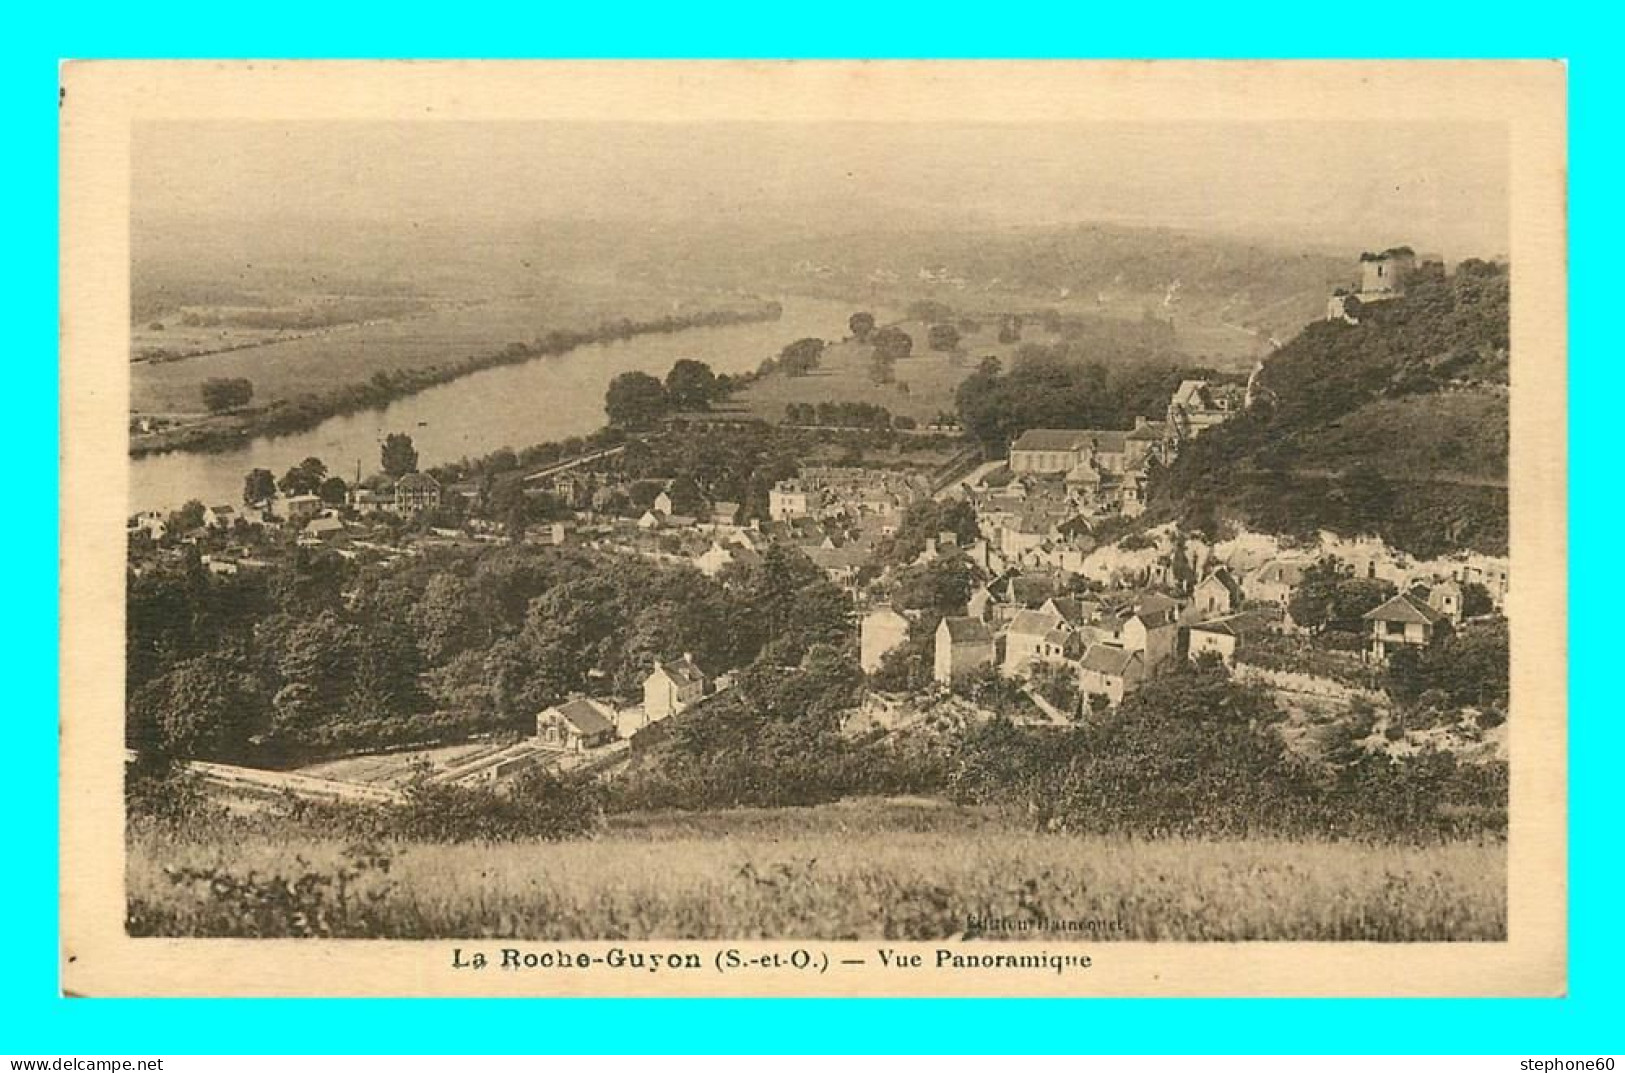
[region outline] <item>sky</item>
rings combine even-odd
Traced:
[[[1038,227],[1091,222],[1160,226],[1265,238],[1326,250],[1379,248],[1402,243],[1452,259],[1507,253],[1508,168],[1506,130],[1502,124],[1341,122],[1291,123],[1026,124],[480,122],[425,120],[413,122],[173,122],[140,124],[133,140],[132,213],[136,227],[175,220],[280,219],[293,228],[327,220],[473,222],[502,226],[565,219],[684,221],[766,220],[815,229],[946,226]]]

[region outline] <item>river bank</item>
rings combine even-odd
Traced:
[[[309,456],[322,459],[331,471],[351,480],[378,468],[381,442],[392,432],[411,435],[423,469],[488,455],[495,451],[587,436],[605,425],[604,397],[607,386],[619,372],[639,371],[663,378],[678,358],[704,360],[718,374],[738,375],[753,372],[788,343],[801,337],[841,338],[853,306],[785,296],[780,317],[660,334],[647,334],[582,346],[568,353],[488,367],[377,406],[327,418],[316,427],[281,435],[234,435],[223,449],[147,451],[129,461],[128,511],[174,510],[193,498],[209,504],[239,502],[246,472],[258,467],[279,475]]]
[[[585,346],[622,341],[645,335],[670,334],[690,330],[780,320],[784,306],[769,300],[752,309],[710,311],[637,321],[623,319],[585,331],[555,330],[530,343],[515,342],[498,351],[471,357],[450,365],[376,372],[369,380],[317,394],[310,394],[174,427],[145,432],[132,431],[129,452],[132,457],[177,451],[212,453],[238,450],[251,438],[285,435],[313,429],[329,419],[381,407],[424,390],[488,369],[562,355]]]

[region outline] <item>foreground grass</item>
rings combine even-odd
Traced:
[[[132,832],[128,867],[129,925],[132,934],[202,936],[315,935],[393,938],[625,939],[674,938],[938,939],[959,936],[1020,939],[1095,938],[1134,940],[1497,940],[1506,937],[1505,847],[1492,842],[1410,846],[1272,841],[1120,840],[1031,833],[958,813],[943,819],[920,809],[908,822],[836,805],[827,809],[735,812],[627,821],[603,837],[584,842],[387,846],[359,858],[339,840],[257,834],[203,843],[144,826]],[[972,917],[1026,921],[1030,930],[978,929]]]

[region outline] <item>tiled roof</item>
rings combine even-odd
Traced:
[[[1142,441],[1146,440],[1159,441],[1163,439],[1167,430],[1166,422],[1152,421],[1129,432],[1127,438],[1131,440]]]
[[[677,682],[685,684],[695,684],[704,682],[704,674],[693,662],[691,658],[686,657],[682,660],[666,663],[657,663],[655,673],[663,673]]]
[[[1366,620],[1372,620],[1430,625],[1437,623],[1446,617],[1434,608],[1407,593],[1402,593],[1393,597],[1378,607],[1362,616]]]
[[[1105,675],[1120,676],[1127,672],[1140,657],[1138,653],[1131,653],[1112,645],[1094,644],[1087,649],[1081,662],[1084,669]]]
[[[1262,628],[1263,621],[1251,612],[1245,612],[1191,625],[1190,630],[1219,634],[1241,638]]]
[[[1012,446],[1012,450],[1029,451],[1070,451],[1075,449],[1081,444],[1086,433],[1081,430],[1047,429],[1032,429],[1024,432]]]
[[[614,729],[614,722],[603,707],[596,702],[584,697],[578,697],[558,706],[557,710],[582,735],[595,735]]]
[[[1058,616],[1039,611],[1023,610],[1013,618],[1008,629],[1007,633],[1035,637],[1043,637],[1061,625],[1062,621]]]
[[[946,627],[951,643],[991,642],[993,638],[990,629],[982,620],[970,617],[958,616],[947,616],[942,621],[942,626]]]

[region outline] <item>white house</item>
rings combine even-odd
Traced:
[[[590,698],[577,696],[562,704],[549,707],[536,716],[536,739],[543,747],[571,752],[582,752],[608,744],[616,739],[615,710]]]
[[[865,673],[873,673],[878,670],[885,655],[899,646],[907,639],[910,623],[910,619],[888,604],[871,609],[863,618],[860,625],[860,664]]]
[[[939,683],[950,684],[994,663],[995,657],[995,639],[987,624],[978,619],[965,616],[946,616],[940,622],[935,636],[934,677]]]
[[[694,662],[690,654],[685,653],[682,660],[668,664],[656,659],[650,674],[643,683],[645,713],[651,722],[681,712],[704,697],[708,683],[705,675]]]

